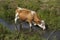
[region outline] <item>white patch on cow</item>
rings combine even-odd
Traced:
[[[18,13],[16,13],[15,17],[19,16],[18,15]]]
[[[19,11],[20,10],[26,10],[26,9],[19,7],[17,7]]]
[[[42,23],[45,23],[44,20],[41,20]]]
[[[30,28],[33,26],[31,25],[33,24],[29,23]]]
[[[35,13],[35,11],[31,11],[31,14],[34,15]]]
[[[23,10],[23,9],[19,7],[18,10]]]
[[[42,28],[44,31],[46,29],[44,20],[41,20],[41,24],[38,24],[38,26]]]
[[[18,10],[26,10],[24,8],[18,7],[17,6]]]
[[[15,15],[15,24],[17,20],[18,18],[19,20],[18,14],[17,12]]]
[[[43,24],[38,24],[39,28],[40,26],[44,31],[46,29],[45,26],[41,25]]]

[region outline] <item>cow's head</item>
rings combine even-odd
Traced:
[[[46,29],[44,20],[41,20],[41,24],[38,24],[38,26],[42,28],[44,31]]]

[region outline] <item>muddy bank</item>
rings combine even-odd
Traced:
[[[53,38],[57,38],[55,39],[60,40],[60,30],[56,31],[53,33],[53,29],[52,31],[47,31],[43,32],[42,37],[46,38],[48,40],[53,40]],[[0,19],[0,24],[4,25],[5,26],[11,30],[12,31],[16,30],[15,29],[15,24],[10,24],[2,19]],[[24,28],[29,29],[29,24],[24,22],[21,24],[23,25],[23,29],[26,29]],[[41,28],[35,27],[33,25],[33,29],[37,31]],[[20,30],[20,24],[17,24],[18,30]]]

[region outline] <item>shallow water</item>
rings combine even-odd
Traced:
[[[60,30],[59,30],[55,32],[51,35],[50,34],[54,31],[45,31],[42,36],[43,37],[47,39],[49,36],[49,39],[47,40],[53,40],[53,38],[57,38],[55,39],[60,40]],[[0,24],[4,25],[5,26],[11,30],[12,31],[16,30],[15,29],[15,24],[10,24],[2,19],[0,19]],[[24,22],[22,23],[23,27],[23,28],[28,29],[29,29],[29,24]],[[40,29],[41,28],[35,27],[33,25],[33,29],[36,30]],[[20,24],[17,24],[18,30],[20,30]]]

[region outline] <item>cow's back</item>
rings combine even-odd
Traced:
[[[23,20],[29,19],[30,20],[32,18],[31,11],[27,10],[20,10],[19,15],[20,19]]]

